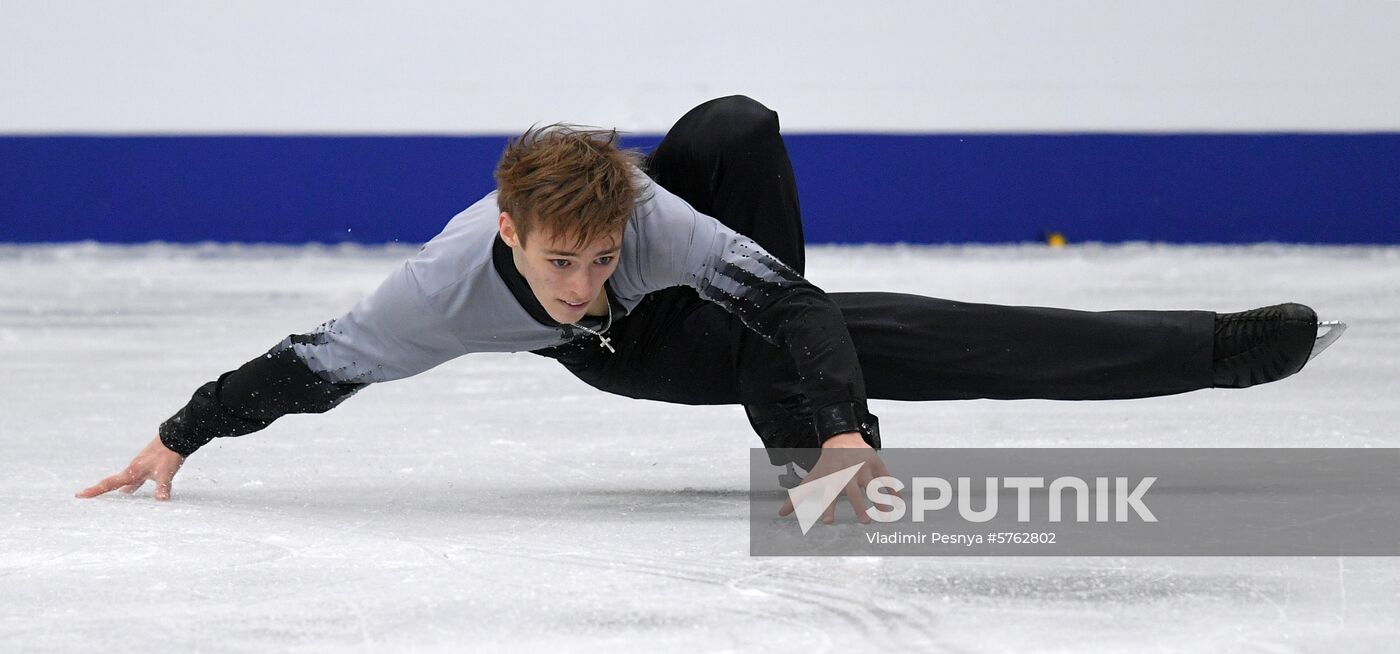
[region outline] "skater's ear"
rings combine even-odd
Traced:
[[[508,212],[501,212],[498,226],[500,235],[503,241],[509,246],[513,248],[520,247],[523,243],[523,239],[521,239],[515,225]]]

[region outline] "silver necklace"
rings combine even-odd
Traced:
[[[600,346],[604,347],[611,353],[617,353],[611,344],[610,339],[603,334],[610,328],[613,318],[610,299],[606,302],[607,310],[607,317],[605,323],[601,329],[596,331],[588,327],[578,323],[572,323],[572,325],[593,335],[599,339]]]

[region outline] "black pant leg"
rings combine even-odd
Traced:
[[[791,164],[779,131],[779,115],[758,102],[743,96],[731,96],[704,102],[680,118],[647,159],[647,170],[653,179],[697,209],[750,238],[775,257],[801,274],[805,268],[805,252],[798,197]]]
[[[913,295],[889,293],[837,293],[831,296],[841,308],[856,345],[871,398],[902,400],[1009,399],[1102,400],[1167,395],[1210,387],[1214,313],[1205,311],[1089,311],[965,303]]]

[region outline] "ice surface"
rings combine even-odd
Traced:
[[[1257,652],[1394,651],[1400,632],[1400,558],[750,558],[747,553],[746,448],[757,445],[739,409],[680,407],[606,396],[581,384],[553,362],[528,355],[474,355],[406,381],[371,388],[325,416],[288,416],[261,434],[217,441],[191,458],[176,480],[174,502],[156,504],[149,489],[82,502],[71,494],[122,467],[199,383],[346,309],[411,249],[123,246],[0,247],[0,644],[4,651],[172,650],[403,651],[515,650],[520,651],[842,651],[887,646],[923,651]],[[1087,308],[1198,308],[1234,310],[1285,300],[1299,300],[1352,325],[1345,338],[1291,381],[1242,391],[1205,391],[1167,398],[1103,403],[1006,402],[876,403],[890,446],[1400,446],[1400,250],[1394,248],[1130,247],[818,248],[812,252],[809,275],[827,290],[894,290],[968,300]]]

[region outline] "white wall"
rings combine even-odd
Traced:
[[[781,110],[787,131],[1227,130],[1400,131],[1400,2],[1381,0],[1209,0],[1185,2],[1000,0],[834,2],[741,0],[574,2],[559,0],[346,2],[274,0],[188,2],[0,0],[0,133],[115,132],[512,133],[535,121],[567,120],[659,132],[686,108],[710,96],[743,91]]]

